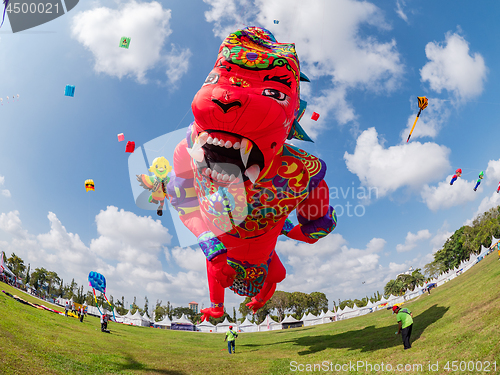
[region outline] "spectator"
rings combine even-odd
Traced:
[[[235,340],[238,336],[238,334],[236,332],[232,331],[233,326],[229,326],[229,330],[226,334],[224,341],[226,341],[227,339],[228,345],[228,350],[229,354],[231,354],[235,353]]]
[[[83,305],[81,306],[80,306],[79,310],[79,314],[80,322],[83,322],[84,314],[85,313]]]
[[[402,334],[402,339],[405,351],[406,350],[411,348],[410,338],[412,330],[413,324],[413,316],[410,310],[406,308],[401,309],[399,306],[393,306],[393,313],[397,313],[398,330],[395,334]]]
[[[110,332],[107,328],[108,321],[109,319],[107,314],[105,313],[104,312],[101,316],[101,332],[103,332],[110,333]]]
[[[68,316],[69,304],[70,303],[66,302],[65,307],[65,316]]]

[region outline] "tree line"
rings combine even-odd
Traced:
[[[500,205],[482,214],[475,218],[471,225],[465,225],[458,229],[453,234],[445,243],[442,248],[434,254],[434,260],[426,265],[424,268],[428,276],[432,278],[436,277],[459,266],[462,261],[469,260],[471,255],[480,253],[482,246],[487,247],[492,247],[492,236],[496,238],[500,238]]]

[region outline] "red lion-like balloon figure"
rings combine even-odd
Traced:
[[[249,27],[230,34],[221,45],[215,66],[191,104],[195,120],[190,126],[186,139],[179,143],[174,154],[174,173],[167,187],[173,205],[178,211],[182,221],[198,239],[199,244],[207,258],[207,270],[211,307],[201,310],[203,320],[224,315],[224,290],[228,287],[238,294],[252,297],[249,307],[255,312],[273,296],[277,284],[285,278],[286,272],[275,250],[278,236],[284,234],[291,238],[313,244],[336,227],[336,214],[329,204],[328,187],[324,180],[326,165],[322,160],[284,142],[293,138],[311,141],[297,122],[304,112],[306,103],[300,100],[300,80],[309,81],[300,71],[299,62],[293,44],[278,43],[269,31],[256,27]],[[299,225],[294,226],[287,216],[296,208]]]

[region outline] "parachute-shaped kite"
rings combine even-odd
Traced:
[[[102,274],[92,271],[89,274],[88,278],[89,284],[93,289],[94,298],[95,298],[96,305],[101,315],[102,315],[102,313],[99,308],[95,291],[97,289],[103,296],[113,312],[113,318],[116,320],[113,307],[108,300],[105,293],[106,291],[106,280],[105,278]]]
[[[75,86],[73,85],[66,85],[65,90],[65,96],[67,96],[74,97],[75,91]]]
[[[89,179],[85,181],[85,185],[86,191],[87,192],[91,190],[91,191],[95,191],[94,181],[91,179]]]
[[[417,122],[419,118],[421,111],[425,109],[428,105],[428,99],[425,97],[417,97],[418,101],[419,111],[416,118],[409,135],[407,141],[408,142],[411,136]]]
[[[476,184],[474,188],[474,191],[477,191],[478,186],[480,185],[481,181],[484,177],[484,173],[482,170],[479,175],[479,177]]]
[[[135,149],[135,142],[133,141],[128,141],[126,145],[126,149],[125,152],[129,153],[133,153]]]
[[[452,177],[452,179],[450,183],[450,185],[454,185],[452,184],[459,178],[457,177],[461,177],[462,171],[460,168],[456,170],[456,174]]]

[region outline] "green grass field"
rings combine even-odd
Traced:
[[[98,318],[89,317],[81,324],[77,319],[61,316],[22,304],[0,292],[0,374],[270,374],[315,373],[363,374],[368,373],[433,374],[459,373],[464,374],[500,374],[500,262],[495,254],[491,254],[463,275],[405,305],[414,313],[414,324],[411,349],[404,352],[400,336],[394,335],[397,328],[395,317],[386,310],[339,322],[298,329],[255,333],[240,333],[236,343],[236,355],[229,355],[223,334],[162,330],[109,323],[111,334],[101,333]],[[0,282],[0,288],[34,302],[40,302]],[[372,371],[366,369],[365,364],[374,366]],[[452,371],[455,364],[458,371]],[[483,370],[477,371],[481,364]],[[392,371],[387,371],[390,364]]]

